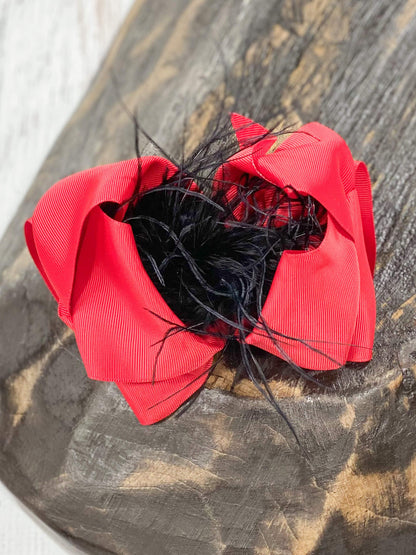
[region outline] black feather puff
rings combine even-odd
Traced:
[[[261,310],[269,291],[283,250],[306,250],[316,248],[323,239],[326,229],[326,211],[313,197],[298,195],[290,186],[280,188],[255,176],[244,174],[231,183],[226,179],[214,179],[215,171],[225,158],[237,151],[235,145],[229,145],[230,132],[216,127],[212,135],[182,164],[173,161],[179,170],[170,178],[165,177],[158,187],[141,193],[140,159],[138,145],[138,122],[134,120],[136,124],[136,150],[138,158],[138,175],[136,192],[129,201],[124,220],[131,225],[138,250],[145,269],[163,298],[184,325],[177,332],[189,330],[197,334],[222,336],[226,342],[224,353],[233,366],[238,368],[234,382],[247,376],[287,421],[277,404],[258,358],[258,350],[245,343],[246,336],[256,327],[265,331],[277,346],[280,334],[270,328],[261,316]],[[291,363],[292,367],[301,374],[307,376],[304,370]],[[232,189],[235,193],[231,196],[226,192]]]

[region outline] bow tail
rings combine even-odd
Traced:
[[[210,359],[202,366],[192,372],[178,375],[173,378],[154,382],[129,383],[123,382],[115,382],[139,421],[143,425],[149,425],[157,422],[169,416],[175,411],[200,388],[203,386],[208,377],[214,359]]]

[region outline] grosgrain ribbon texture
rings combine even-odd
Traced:
[[[168,334],[173,325],[185,326],[167,305],[145,271],[138,253],[130,224],[110,218],[100,206],[108,202],[120,205],[131,197],[136,187],[138,160],[132,159],[94,168],[74,174],[56,183],[41,197],[32,217],[24,224],[27,246],[48,287],[58,303],[58,315],[72,329],[88,375],[92,379],[115,382],[142,424],[152,424],[170,415],[205,383],[215,355],[226,344],[222,338],[185,332]],[[269,152],[276,139],[265,128],[238,114],[232,114],[231,118],[241,149],[218,168],[216,176],[219,181],[226,175],[228,181],[244,171],[281,187],[289,185],[300,194],[313,196],[327,211],[327,229],[324,239],[317,248],[307,251],[284,251],[276,270],[261,316],[270,327],[284,336],[279,347],[262,329],[254,329],[246,338],[246,342],[282,358],[290,357],[300,367],[315,370],[331,370],[349,361],[362,362],[371,360],[375,326],[376,308],[373,280],[376,251],[370,179],[365,163],[354,160],[344,140],[332,130],[316,122],[306,124],[283,141],[274,152]],[[175,165],[161,156],[141,157],[141,191],[152,189],[177,171]],[[265,136],[250,146],[250,138]],[[234,195],[232,183],[227,194]]]

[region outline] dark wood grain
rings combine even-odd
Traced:
[[[48,524],[89,553],[156,554],[366,554],[415,553],[416,528],[416,296],[415,287],[416,233],[415,217],[416,83],[416,1],[319,0],[293,1],[148,0],[136,3],[90,89],[51,152],[0,246],[0,384],[0,477],[13,492]],[[114,385],[88,381],[71,332],[58,319],[55,306],[25,248],[21,227],[43,192],[61,177],[81,169],[134,156],[132,127],[115,94],[110,72],[115,74],[120,94],[130,108],[138,107],[143,126],[168,151],[178,156],[184,120],[189,131],[187,147],[198,144],[216,113],[219,96],[226,94],[227,105],[267,125],[282,122],[296,124],[318,119],[344,136],[356,158],[367,162],[374,184],[374,205],[378,245],[376,279],[378,319],[374,361],[364,367],[351,367],[324,375],[331,389],[325,392],[282,374],[273,386],[300,438],[303,450],[299,448],[282,420],[264,400],[256,397],[250,384],[243,382],[234,395],[228,392],[231,370],[222,368],[209,381],[209,386],[185,414],[150,427],[141,426]],[[221,42],[229,77],[225,80],[217,43]]]

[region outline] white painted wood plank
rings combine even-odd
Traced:
[[[118,28],[132,5],[134,0],[14,0],[0,0],[0,190],[1,194],[0,211],[0,238],[8,225],[53,143],[86,91]],[[0,484],[0,555],[58,555],[74,551],[57,542],[54,534],[46,532],[22,507],[4,486]]]
[[[57,555],[80,554],[82,552],[68,544],[68,542],[46,526],[29,512],[7,489],[0,481],[0,555]]]
[[[0,238],[57,136],[84,94],[118,28],[132,5],[132,0],[22,0],[0,0],[0,189],[1,193],[0,212]]]

